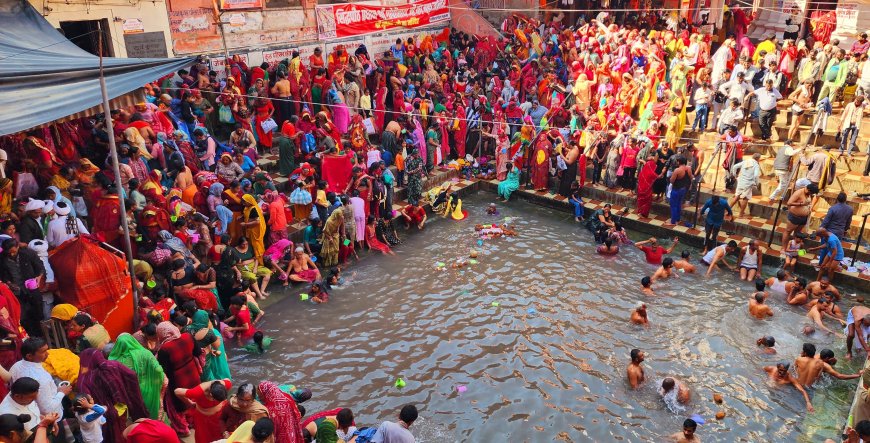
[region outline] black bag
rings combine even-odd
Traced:
[[[713,96],[713,100],[715,103],[722,104],[726,103],[727,99],[727,96],[721,92],[720,91],[716,91]]]

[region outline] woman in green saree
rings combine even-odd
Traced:
[[[208,342],[207,346],[211,346],[211,351],[206,353],[205,362],[202,373],[201,380],[204,381],[231,379],[231,375],[226,356],[225,345],[220,333],[215,329],[210,320],[207,311],[203,310],[197,310],[193,316],[192,321],[188,328],[193,334],[198,344]],[[214,338],[210,337],[209,333],[213,334]],[[213,345],[216,341],[220,345]],[[202,339],[207,336],[208,338]]]
[[[109,356],[109,360],[118,361],[132,370],[137,374],[139,384],[145,406],[149,413],[151,419],[159,419],[161,404],[161,392],[163,387],[168,381],[161,366],[153,353],[144,348],[130,333],[123,333],[118,336]]]

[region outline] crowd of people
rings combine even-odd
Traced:
[[[668,197],[672,226],[681,222],[682,208],[703,176],[704,154],[687,137],[690,131],[719,131],[725,170],[735,192],[732,203],[714,196],[704,206],[707,274],[727,262],[737,245],[718,243],[718,230],[736,205],[741,217],[761,175],[758,154],[744,156],[745,122],[755,118],[761,129],[760,143],[770,143],[778,99],[791,98],[793,121],[815,114],[814,135],[832,131],[824,123],[836,103],[844,104],[842,124],[836,128],[842,153],[853,152],[870,83],[865,34],[849,50],[816,34],[813,43],[767,37],[756,46],[746,36],[743,24],[713,43],[711,37],[663,11],[611,15],[605,12],[570,25],[560,13],[541,21],[516,14],[504,20],[505,38],[478,37],[453,30],[416,39],[398,40],[384,54],[370,54],[365,46],[335,46],[334,51],[249,67],[237,57],[228,60],[225,80],[202,57],[191,67],[146,85],[146,102],[105,115],[63,122],[0,138],[4,161],[0,174],[0,325],[7,338],[0,342],[0,357],[7,394],[1,406],[0,438],[25,430],[86,441],[172,441],[193,431],[196,441],[355,441],[406,442],[415,441],[408,428],[418,416],[414,405],[403,408],[396,423],[386,422],[368,434],[355,429],[351,409],[341,408],[307,416],[301,405],[312,393],[266,381],[233,387],[227,351],[264,353],[270,340],[256,326],[266,313],[259,305],[276,285],[304,285],[312,302],[328,303],[331,288],[342,283],[340,267],[366,249],[389,254],[400,241],[396,227],[424,229],[427,203],[446,204],[445,214],[462,206],[446,191],[424,194],[424,183],[438,167],[454,168],[466,176],[500,180],[498,195],[505,201],[525,183],[534,190],[551,189],[571,201],[576,221],[586,220],[581,193],[589,184],[629,190],[637,197],[637,212],[647,218],[654,200]],[[57,285],[47,256],[70,242],[90,239],[133,251],[141,324],[131,333],[113,337],[85,311],[54,298]],[[784,277],[768,285],[785,285],[789,304],[807,304],[816,324],[825,330],[823,318],[842,316],[828,296],[831,278],[843,259],[842,239],[853,215],[844,193],[823,223],[818,288]],[[833,180],[835,160],[830,147],[798,158],[809,169],[785,202],[789,226],[782,240],[791,259],[802,248],[803,230],[818,192]],[[630,240],[609,205],[587,217],[603,254],[616,254]],[[676,261],[653,239],[637,246],[662,268],[642,281],[644,294],[678,270],[694,272],[687,253]],[[796,122],[774,162],[780,185],[770,200],[786,195],[793,165],[801,151]],[[756,243],[740,250],[736,266],[742,279],[754,282],[762,265],[762,252]],[[43,338],[45,321],[61,323],[71,349],[51,348]],[[628,375],[633,387],[644,381],[643,352],[634,350]],[[665,379],[663,393],[688,402],[690,388],[678,380]],[[767,372],[797,387],[813,382],[800,371],[813,361],[798,365],[798,383],[778,367]],[[849,312],[850,340],[870,322]],[[118,146],[120,182],[116,182],[109,150],[111,140]],[[409,206],[394,212],[394,191],[404,186]],[[306,223],[299,242],[292,241],[287,229],[294,220]],[[631,315],[634,323],[648,324],[644,304]],[[765,296],[754,295],[752,311],[762,317]],[[277,155],[276,171],[265,170],[261,157]],[[694,423],[686,422],[683,439],[694,442]],[[727,23],[748,19],[735,7]]]

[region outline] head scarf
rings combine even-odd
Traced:
[[[136,373],[131,369],[116,361],[108,361],[99,349],[87,349],[80,354],[80,362],[81,368],[77,382],[77,390],[82,393],[91,395],[96,403],[106,406],[106,414],[107,423],[103,431],[107,441],[124,441],[122,433],[126,423],[121,421],[116,404],[123,404],[127,406],[127,411],[133,420],[150,417],[143,401]]]
[[[204,310],[198,309],[192,317],[192,321],[190,325],[188,325],[188,329],[192,334],[202,329],[209,327],[209,318],[208,313]]]
[[[174,236],[166,230],[159,231],[160,238],[165,246],[174,252],[182,253],[185,257],[190,257],[190,252],[184,244],[183,241]]]
[[[177,326],[167,320],[158,324],[157,329],[158,344],[158,348],[163,346],[166,343],[177,339],[181,337],[181,333]]]
[[[303,443],[302,428],[300,421],[300,414],[295,401],[288,395],[281,391],[277,385],[271,382],[265,381],[258,384],[258,389],[263,403],[269,411],[269,415],[275,425],[274,439],[276,443]]]
[[[269,416],[269,411],[263,404],[255,399],[246,408],[242,408],[239,404],[238,394],[235,394],[230,397],[228,402],[231,408],[237,412],[244,415],[244,420],[248,420],[255,421],[261,418]],[[252,391],[251,395],[255,395]],[[252,390],[253,386],[251,386]]]
[[[127,436],[127,443],[174,443],[180,441],[177,435],[170,426],[161,421],[148,419],[137,424]]]
[[[242,198],[243,201],[251,206],[258,216],[259,225],[260,229],[260,233],[263,234],[266,232],[266,222],[262,210],[260,206],[254,197],[250,194],[245,194]],[[249,221],[251,209],[245,209],[245,222]]]
[[[91,347],[100,350],[108,343],[110,342],[111,338],[105,327],[99,324],[95,324],[84,331],[82,335],[87,340]]]
[[[327,418],[319,424],[317,428],[316,437],[317,443],[338,443],[337,426],[337,422],[332,418]]]
[[[51,309],[51,318],[58,319],[62,321],[70,321],[78,312],[78,308],[71,304],[60,304]]]
[[[223,205],[217,205],[216,208],[216,214],[217,218],[221,221],[221,226],[215,230],[215,235],[220,236],[227,232],[231,223],[232,223],[233,215],[232,211]]]
[[[130,333],[122,333],[117,338],[108,360],[117,361],[136,372],[145,407],[149,412],[151,418],[157,419],[159,415],[161,402],[161,393],[164,376],[164,371],[154,355],[140,344]]]
[[[215,196],[216,197],[221,198],[224,190],[224,185],[220,183],[213,183],[209,188],[209,195]]]

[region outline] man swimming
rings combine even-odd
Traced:
[[[646,308],[645,302],[638,302],[635,309],[631,314],[630,321],[633,324],[635,324],[647,326],[649,323]]]
[[[673,259],[670,257],[666,257],[662,262],[661,266],[656,270],[651,279],[653,281],[670,278],[671,277],[676,277],[676,274],[674,272]]]
[[[843,380],[855,379],[861,377],[864,371],[862,370],[855,374],[842,374],[833,369],[830,364],[819,358],[816,358],[816,347],[810,343],[804,343],[802,349],[801,355],[796,359],[794,363],[797,375],[797,379],[800,384],[806,387],[812,386],[821,376],[823,372],[829,374],[834,377]]]
[[[749,301],[749,312],[755,319],[765,319],[774,315],[772,308],[764,303],[768,296],[768,294],[764,291],[765,287],[764,281],[758,278],[755,283],[756,287],[756,292],[751,297]]]
[[[689,418],[684,420],[683,427],[682,431],[671,435],[670,439],[676,443],[700,443],[700,440],[695,434],[697,427],[697,423],[693,419]]]
[[[637,389],[645,380],[645,375],[643,367],[641,365],[645,358],[644,352],[638,349],[632,349],[630,352],[631,361],[627,368],[627,375],[629,383],[632,389]]]
[[[674,268],[679,269],[686,273],[693,273],[697,270],[695,266],[689,262],[690,252],[686,250],[681,252],[681,258],[673,262]]]
[[[716,247],[708,251],[701,261],[703,264],[708,265],[708,269],[705,275],[709,276],[714,268],[717,269],[720,262],[730,270],[734,271],[735,267],[729,264],[725,258],[729,254],[738,248],[736,241],[732,240],[727,243]]]
[[[670,377],[663,379],[659,392],[663,399],[670,396],[676,399],[677,403],[681,405],[686,405],[690,400],[690,389],[683,383]]]
[[[656,294],[654,293],[652,287],[651,289],[652,280],[650,276],[644,276],[641,280],[642,290],[643,294],[649,296],[655,296]]]
[[[763,354],[776,354],[777,352],[775,348],[775,338],[771,336],[765,336],[757,339],[756,343],[761,349],[758,351]]]
[[[844,355],[847,360],[852,358],[852,349],[854,340],[856,336],[861,347],[866,353],[870,354],[870,346],[868,346],[868,334],[870,334],[870,308],[863,306],[855,306],[848,311],[846,322],[846,332],[847,336],[846,341],[847,353]]]
[[[750,241],[748,245],[740,250],[737,261],[741,280],[750,281],[754,280],[762,263],[763,255],[761,250],[759,247],[759,241],[756,239]]]
[[[822,298],[813,301],[807,314],[807,317],[811,319],[819,328],[838,337],[843,337],[843,334],[832,330],[826,327],[823,322],[823,317],[828,317],[836,320],[840,322],[845,326],[846,322],[841,319],[842,315],[839,311],[834,311],[835,306],[833,303],[832,299],[827,296],[823,296]]]
[[[775,366],[766,366],[762,369],[770,375],[770,381],[779,385],[791,385],[801,393],[805,400],[807,411],[811,413],[815,411],[814,410],[809,397],[806,391],[796,378],[793,377],[788,371],[790,364],[782,361]]]

